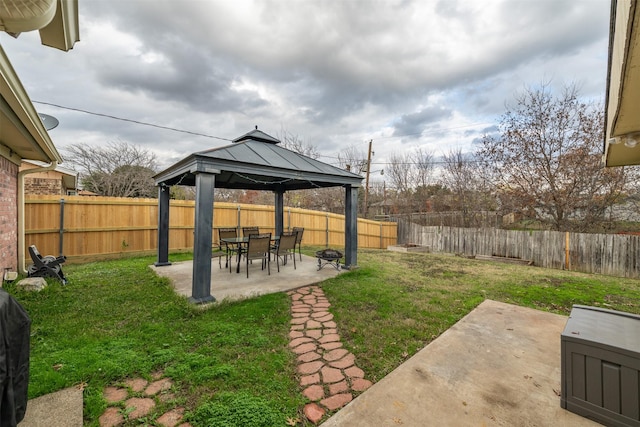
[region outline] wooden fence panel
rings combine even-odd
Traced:
[[[421,226],[400,220],[397,229],[399,244],[410,243],[429,246],[433,252],[459,253],[471,256],[480,255],[514,258],[532,261],[534,265],[543,267],[634,278],[640,278],[640,236],[628,235],[570,233],[551,231],[520,231],[485,228],[461,228],[442,226]]]
[[[344,247],[345,243],[344,226],[345,223],[344,216],[332,213],[328,213],[328,243],[324,244],[327,246],[331,246]],[[358,230],[358,243],[361,240],[360,235],[360,230]],[[360,228],[362,221],[358,219],[358,228]]]
[[[258,226],[261,232],[271,233],[274,234],[275,232],[274,206],[256,205],[243,205],[240,211],[240,227],[251,225]],[[217,225],[214,219],[214,227],[218,226]],[[215,210],[215,203],[214,208]]]
[[[638,259],[640,255],[640,242],[639,237],[634,235],[589,234],[569,233],[570,245],[570,267],[575,270],[610,275],[623,275],[627,277],[638,277],[640,269]]]
[[[62,204],[59,196],[28,196],[25,201],[25,232],[27,245],[35,244],[42,254],[58,255],[61,235],[60,230],[61,212],[64,207],[63,253],[69,257],[98,258],[102,256],[115,256],[126,253],[153,253],[157,248],[158,199],[141,199],[73,196],[65,197]],[[285,207],[283,227],[286,231],[295,226],[305,227],[303,245],[344,247],[344,215],[295,208]],[[214,203],[213,242],[218,241],[216,229],[222,227],[240,227],[248,225],[257,225],[266,232],[275,233],[274,207],[270,206],[227,203]],[[193,249],[195,203],[191,201],[171,200],[169,219],[169,243],[171,251]],[[358,219],[358,243],[360,247],[382,248],[397,242],[397,224],[393,222],[381,222]]]

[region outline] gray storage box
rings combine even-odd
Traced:
[[[561,337],[561,406],[569,411],[611,426],[640,426],[640,389],[639,385],[640,357],[640,316],[627,313],[585,306],[574,305]]]

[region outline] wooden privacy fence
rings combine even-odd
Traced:
[[[623,277],[640,278],[640,236],[630,235],[592,234],[549,231],[516,231],[491,228],[466,228],[431,226],[421,226],[401,220],[398,224],[398,244],[413,243],[430,247],[435,252],[459,253],[471,256],[483,255],[522,259],[532,261],[534,265],[547,268],[562,269]]]
[[[154,253],[157,249],[158,201],[153,199],[69,196],[62,199],[58,196],[27,196],[25,203],[25,223],[26,245],[35,244],[42,255],[54,255],[63,254],[70,258],[88,259],[119,255],[125,253]],[[295,226],[304,227],[303,245],[344,247],[344,215],[296,208],[285,207],[283,220],[285,232]],[[256,225],[266,232],[275,233],[274,206],[225,203],[215,203],[213,239],[217,243],[217,228]],[[193,249],[194,217],[195,201],[170,200],[170,219],[169,242],[171,251],[187,251]],[[397,223],[358,219],[358,246],[366,248],[383,248],[396,243]],[[31,259],[26,252],[26,260]]]

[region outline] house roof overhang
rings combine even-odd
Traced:
[[[363,177],[281,147],[271,140],[267,141],[264,137],[254,139],[250,136],[244,135],[231,145],[195,153],[178,162],[154,177],[157,185],[195,185],[195,176],[199,173],[210,173],[216,175],[216,187],[220,188],[283,191],[341,186],[360,187]]]
[[[47,162],[62,162],[61,157],[57,151],[31,101],[4,51],[0,45],[0,150],[2,155],[14,161],[21,159],[29,159]],[[67,51],[72,48],[75,42],[79,40],[78,11],[78,0],[0,0],[0,29],[16,37],[23,32],[39,30],[42,44]]]
[[[22,32],[39,31],[42,44],[66,51],[70,50],[79,39],[78,10],[78,0],[0,0],[0,29],[16,37]]]
[[[57,0],[57,6],[55,14],[49,24],[39,30],[41,42],[44,45],[67,51],[73,48],[75,43],[80,40],[78,16],[78,0]]]
[[[606,108],[605,121],[604,162],[606,166],[615,166],[640,165],[640,9],[637,4],[637,0],[612,0],[611,8],[610,29],[609,58],[608,64]]]
[[[0,47],[0,144],[8,149],[11,156],[16,155],[22,159],[38,160],[49,163],[53,161],[61,162],[62,160],[24,88],[1,46]]]

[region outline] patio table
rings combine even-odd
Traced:
[[[233,245],[237,245],[239,249],[244,245],[248,244],[249,238],[248,236],[246,237],[224,238],[221,239],[222,242]],[[240,271],[240,266],[241,250],[238,250],[237,261],[237,267],[236,272],[239,273]],[[270,241],[275,242],[280,240],[280,236],[272,236]]]

